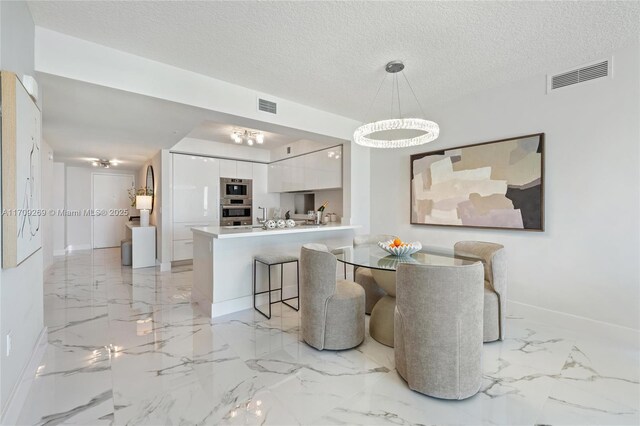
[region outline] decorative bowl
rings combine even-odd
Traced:
[[[286,221],[286,225],[288,228],[292,228],[296,226],[296,224],[294,220],[292,219],[287,219]]]
[[[408,256],[421,250],[422,246],[420,242],[405,243],[405,244],[398,247],[392,246],[393,240],[384,241],[378,242],[378,246],[389,253],[395,256]]]
[[[275,220],[268,220],[266,221],[265,221],[263,226],[265,230],[266,229],[275,229],[277,225]]]
[[[278,228],[284,228],[286,227],[286,223],[285,220],[279,219],[281,220],[277,220],[276,224]]]

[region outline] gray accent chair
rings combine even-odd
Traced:
[[[412,390],[434,397],[446,399],[465,399],[477,393],[482,383],[483,317],[483,268],[480,262],[464,266],[400,265],[397,270],[397,295],[394,325],[394,349],[396,369]]]
[[[454,247],[455,254],[459,256],[466,256],[482,259],[484,266],[484,342],[490,342],[498,340],[504,340],[505,334],[506,300],[507,277],[506,252],[503,246],[495,243],[474,241],[462,241],[456,243]]]
[[[372,274],[371,268],[356,268],[354,271],[354,281],[363,287],[365,294],[365,313],[370,314],[378,301],[387,294],[378,284]],[[379,235],[373,235],[355,236],[353,240],[353,245],[354,247],[367,244],[376,244],[380,241],[385,241],[396,238],[394,235],[381,234]]]
[[[348,349],[358,345],[364,340],[365,324],[365,294],[363,288],[352,281],[336,280],[337,258],[328,251],[327,247],[321,244],[307,244],[302,247],[300,259],[301,265],[301,281],[300,292],[302,336],[305,342],[315,348],[321,350],[325,349],[336,350]]]

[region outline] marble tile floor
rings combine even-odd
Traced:
[[[191,267],[186,266],[162,273],[152,268],[134,270],[119,265],[119,249],[85,251],[58,259],[45,278],[45,322],[49,329],[47,350],[18,422],[27,425],[143,425],[267,424],[280,425],[378,424],[385,425],[562,425],[619,425],[640,423],[639,351],[634,348],[529,321],[525,318],[508,318],[506,341],[484,344],[484,380],[480,394],[463,401],[448,401],[430,398],[410,390],[394,370],[393,351],[367,336],[363,344],[351,351],[318,351],[301,342],[299,313],[276,304],[271,321],[250,310],[211,321],[190,304]]]

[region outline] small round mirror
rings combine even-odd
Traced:
[[[155,202],[154,179],[153,167],[150,164],[147,168],[146,173],[146,184],[145,182],[146,195],[151,195],[152,197],[152,202],[151,207],[150,214],[153,213]]]

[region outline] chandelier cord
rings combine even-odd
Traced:
[[[396,78],[395,76],[396,84],[396,90],[398,103],[399,117],[401,120],[402,118],[402,116],[400,99],[399,80],[396,72]]]
[[[385,82],[388,75],[389,74],[385,74],[385,76],[381,82],[375,95],[365,114],[365,120],[366,122],[369,117],[369,114],[377,98],[384,83]]]
[[[426,115],[423,108],[414,91],[409,81],[404,72],[403,70],[402,73],[416,101],[420,109],[423,118],[426,118]]]
[[[395,81],[397,77],[394,73],[394,75],[391,84],[391,118],[394,118],[394,107],[393,109],[395,98],[395,92],[394,94],[395,88]]]

